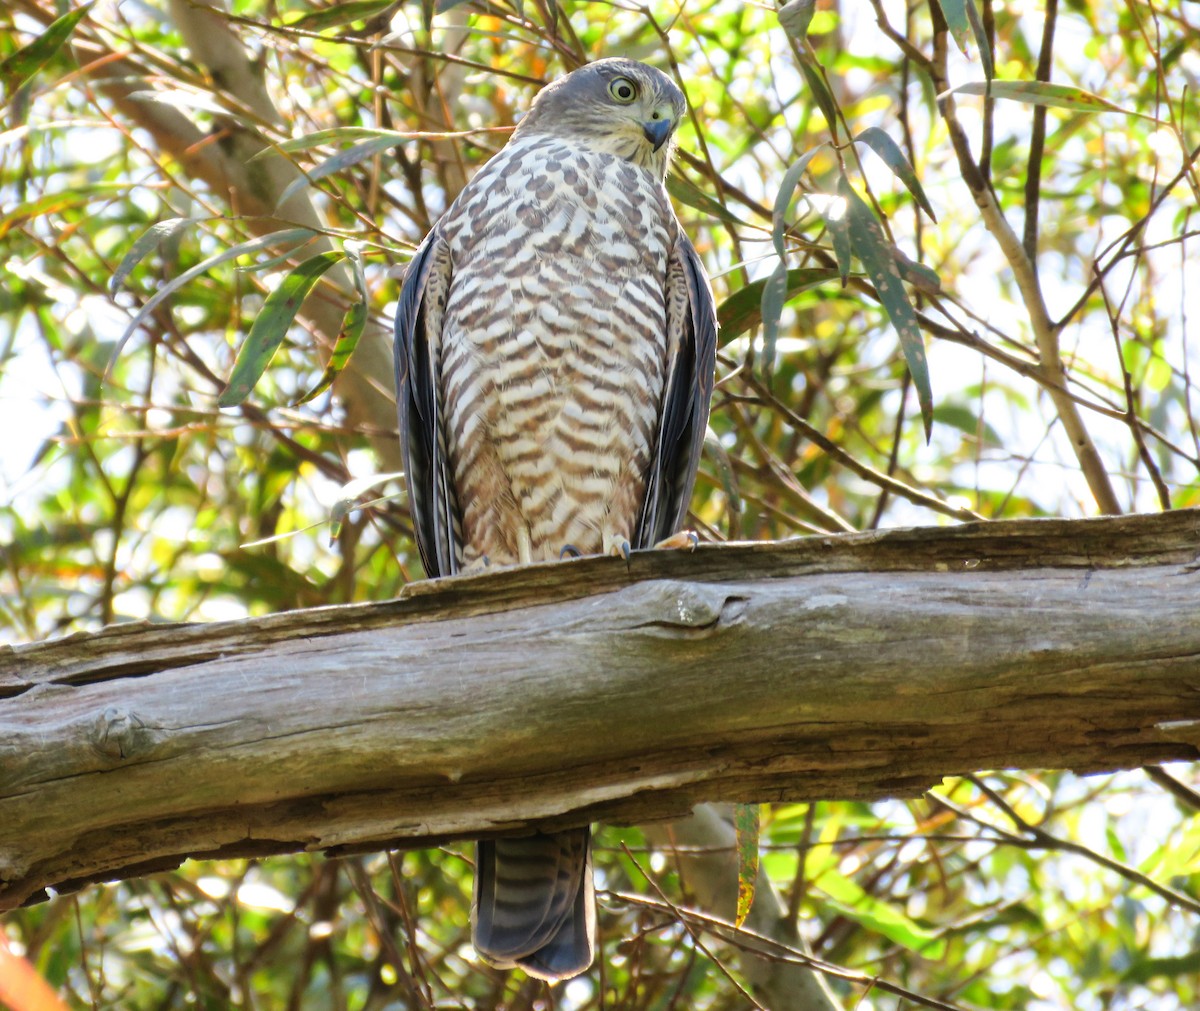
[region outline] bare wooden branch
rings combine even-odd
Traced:
[[[131,625],[0,651],[0,907],[39,900],[48,886],[59,890],[175,865],[185,858],[323,850],[342,852],[600,820],[632,821],[677,815],[701,801],[874,797],[920,793],[945,775],[999,767],[1053,767],[1088,772],[1200,757],[1200,510],[1110,519],[992,523],[636,554],[631,562],[596,557],[416,585],[397,601],[309,610],[212,625]]]

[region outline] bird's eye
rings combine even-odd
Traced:
[[[622,104],[632,103],[637,98],[637,88],[633,81],[624,77],[617,77],[609,85],[609,93],[613,99]]]

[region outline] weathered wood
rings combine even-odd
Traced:
[[[92,882],[174,865],[187,856],[248,855],[315,849],[342,852],[597,820],[629,821],[677,815],[701,801],[876,797],[919,793],[944,775],[998,767],[1055,767],[1088,773],[1200,755],[1200,510],[1154,516],[984,524],[638,554],[629,563],[600,557],[415,585],[396,602],[317,609],[209,625],[128,625],[0,651],[0,909]]]

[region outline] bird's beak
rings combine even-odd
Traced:
[[[656,153],[666,142],[674,128],[675,124],[672,118],[664,115],[662,118],[654,119],[643,122],[642,127],[644,136],[653,145],[653,149]]]

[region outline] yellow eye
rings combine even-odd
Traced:
[[[636,98],[638,93],[636,83],[625,77],[617,77],[609,85],[609,93],[614,100],[622,104],[631,104]]]

